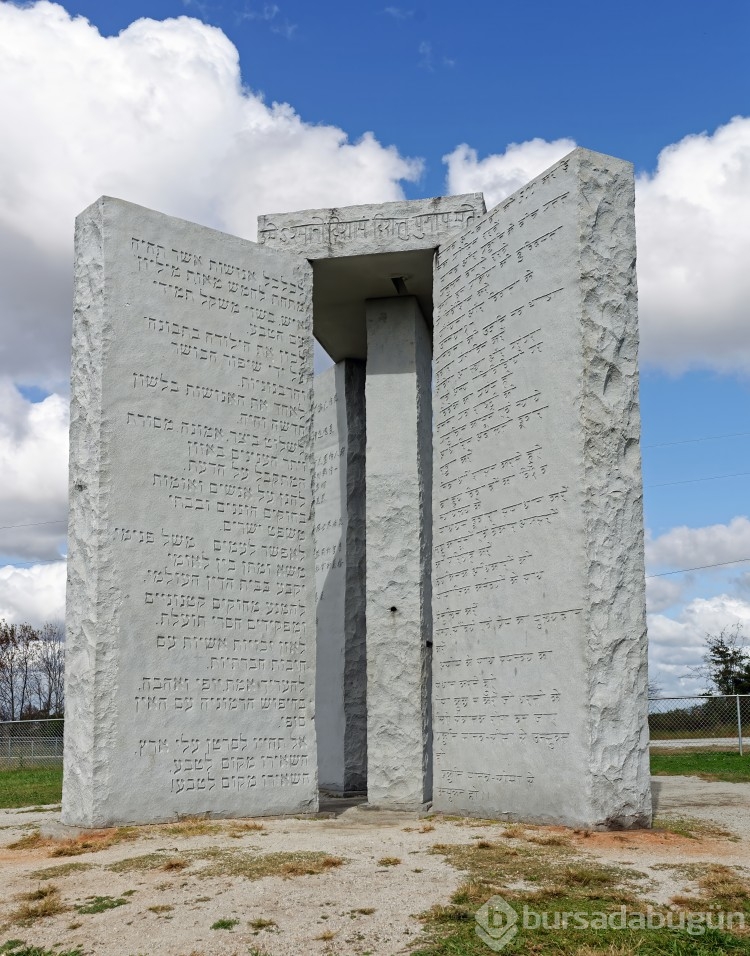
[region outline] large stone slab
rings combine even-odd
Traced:
[[[315,809],[317,803],[314,691],[315,649],[313,552],[310,527],[312,394],[311,269],[305,261],[105,196],[84,212],[76,222],[76,293],[72,374],[65,751],[63,821],[84,826],[157,821],[195,813],[236,816]]]
[[[344,794],[366,790],[367,771],[366,649],[365,454],[365,368],[361,362],[347,360],[314,377],[314,487],[317,613],[316,721],[320,788]]]
[[[637,320],[632,166],[579,148],[475,223],[467,234],[439,248],[435,295],[434,692],[435,808],[495,817],[607,827],[648,825],[650,817],[647,735],[646,652],[637,355]]]
[[[335,362],[351,358],[367,359],[365,300],[407,294],[416,297],[427,325],[431,328],[434,251],[439,244],[464,231],[485,212],[483,195],[476,193],[423,200],[407,200],[389,203],[311,210],[262,216],[258,219],[258,238],[262,244],[301,255],[312,261],[314,272],[314,335]]]
[[[431,497],[432,471],[431,352],[429,334],[415,297],[403,296],[367,302],[368,355],[366,381],[367,450],[366,455],[367,504],[367,675],[368,801],[377,806],[417,806],[430,799],[432,783],[430,717],[431,617]]]

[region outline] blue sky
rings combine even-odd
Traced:
[[[40,620],[62,610],[72,222],[76,213],[105,192],[251,238],[257,213],[482,189],[492,205],[577,144],[628,159],[635,164],[641,298],[643,455],[649,574],[750,557],[750,333],[750,72],[747,68],[750,7],[744,0],[613,4],[541,2],[324,3],[179,0],[13,4],[0,0],[0,107],[6,139],[0,161],[0,455],[6,481],[0,491],[0,525],[28,525],[0,530],[0,617]],[[667,691],[696,688],[680,678],[700,657],[704,634],[741,620],[750,636],[750,561],[709,570],[649,579],[653,674]]]

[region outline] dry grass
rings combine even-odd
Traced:
[[[174,906],[167,904],[159,904],[152,906],[148,907],[148,911],[157,914],[161,914],[170,912],[174,910]]]
[[[167,872],[180,872],[190,866],[190,862],[182,857],[175,857],[164,860],[160,868],[161,869]]]
[[[707,904],[718,904],[723,911],[750,911],[750,884],[731,868],[720,864],[709,864],[695,871],[700,896],[681,895],[673,897],[671,902],[690,910],[705,910]]]
[[[336,932],[331,930],[327,930],[313,938],[319,941],[329,941],[335,938]]]
[[[55,841],[49,853],[49,857],[67,857],[102,851],[120,843],[138,839],[138,834],[133,827],[121,827],[111,830],[93,831],[62,842]]]
[[[281,863],[279,870],[279,875],[290,877],[319,874],[342,866],[345,861],[339,857],[330,856],[326,854],[308,853],[310,854],[295,854],[299,857],[308,857],[303,860],[291,860]],[[286,856],[286,854],[270,854],[266,859],[273,856],[277,857]]]
[[[435,826],[430,823],[426,823],[419,827],[415,827],[407,826],[402,828],[403,832],[411,832],[426,833],[435,831]]]
[[[277,923],[273,920],[260,917],[250,921],[249,924],[251,928],[257,932],[264,930],[271,930],[277,927]]]
[[[320,874],[342,866],[346,860],[321,852],[284,852],[261,854],[242,849],[224,849],[209,847],[203,849],[186,850],[177,858],[166,858],[159,852],[123,859],[107,866],[112,871],[121,873],[157,869],[178,872],[192,866],[196,867],[196,874],[203,878],[226,877],[241,877],[252,880],[272,876],[279,876],[287,878]]]
[[[195,815],[180,818],[176,823],[159,826],[159,832],[167,836],[187,838],[199,836],[214,835],[224,832],[226,826],[221,823],[212,821],[205,815]]]
[[[232,824],[229,829],[228,835],[233,838],[238,839],[250,833],[265,831],[265,826],[261,823],[251,821]]]
[[[75,856],[105,850],[112,846],[126,841],[138,839],[139,833],[135,827],[119,827],[110,829],[93,830],[65,840],[58,840],[51,837],[45,837],[37,830],[23,837],[19,840],[9,845],[7,849],[18,850],[49,849],[48,856],[53,858]]]
[[[48,841],[43,838],[37,829],[33,832],[28,834],[16,841],[8,845],[7,849],[14,850],[29,850],[48,845]]]
[[[571,841],[569,837],[563,834],[554,832],[543,834],[533,834],[527,837],[528,842],[541,846],[569,846]]]
[[[380,858],[377,862],[378,866],[385,867],[390,867],[398,865],[402,862],[400,858],[389,856]]]
[[[36,880],[45,880],[62,878],[74,872],[84,871],[92,867],[92,863],[82,862],[69,862],[50,867],[39,869],[28,874],[30,878]]]
[[[63,912],[65,908],[60,898],[59,889],[52,883],[18,897],[23,902],[9,915],[12,922],[23,924],[29,924],[39,919],[54,916]]]
[[[512,824],[505,827],[501,833],[501,836],[510,839],[525,839],[526,835],[526,828],[519,824]]]

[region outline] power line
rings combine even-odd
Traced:
[[[665,447],[690,443],[694,443],[712,440],[717,440],[750,436],[750,432],[744,433],[736,433],[725,435],[709,436],[676,441],[657,443],[643,446],[644,449],[648,449],[661,447]]]
[[[65,523],[67,524],[67,519],[56,519],[58,520],[40,522],[19,524],[6,526],[0,526],[0,530],[6,530],[18,528],[35,527],[45,525]]]
[[[647,579],[699,570],[725,566],[740,563],[744,563],[750,561],[750,557],[746,557],[748,558],[736,559],[732,561],[722,562],[700,566],[693,567],[685,569],[680,569],[667,572],[663,572],[655,574],[646,575]]]
[[[693,483],[716,480],[723,479],[749,476],[750,472],[745,473],[738,473],[692,479],[674,481],[670,482],[653,484],[644,486],[648,488],[656,488],[689,483]]]

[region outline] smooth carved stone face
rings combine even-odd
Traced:
[[[440,248],[436,274],[434,336],[435,400],[435,474],[433,542],[435,805],[442,810],[587,825],[642,825],[650,819],[646,718],[646,655],[637,372],[637,330],[632,168],[624,162],[578,149],[476,222],[467,233]]]
[[[68,605],[68,668],[63,815],[65,822],[90,825],[161,820],[192,812],[237,816],[308,809],[317,805],[314,711],[314,584],[311,531],[311,269],[305,261],[107,197],[84,212],[77,221],[77,264],[71,412],[71,509]]]

